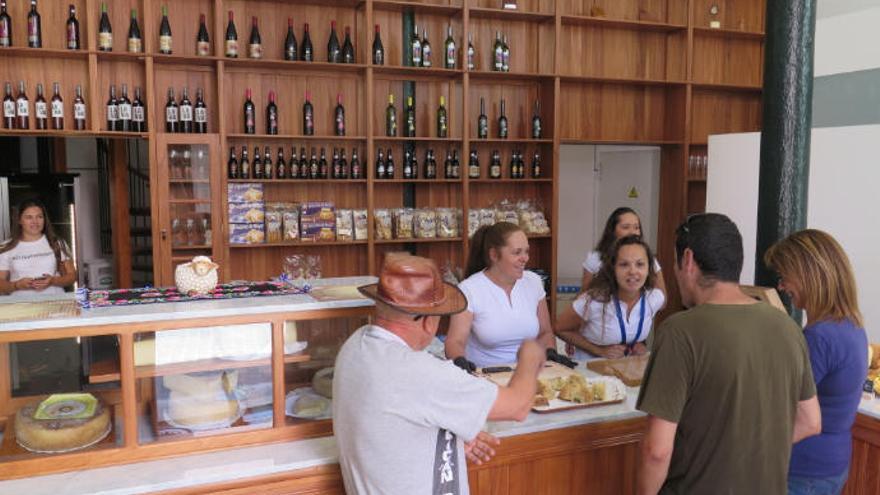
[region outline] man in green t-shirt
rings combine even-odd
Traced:
[[[742,238],[735,224],[723,214],[704,214],[691,217],[676,230],[676,261],[674,269],[683,302],[689,309],[667,318],[656,332],[654,345],[636,407],[649,415],[638,482],[638,494],[785,494],[791,444],[821,431],[820,412],[806,344],[800,329],[790,317],[779,310],[744,295],[738,284],[743,261]]]

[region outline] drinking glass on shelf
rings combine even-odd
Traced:
[[[169,158],[169,174],[172,179],[177,179],[182,178],[180,168],[179,158],[179,154],[176,147],[171,147],[169,150],[168,160]]]
[[[201,218],[201,222],[202,244],[207,246],[211,246],[212,242],[212,230],[210,224],[210,218],[206,215]]]
[[[203,147],[198,147],[195,153],[195,162],[192,170],[193,174],[193,178],[202,179],[206,179],[207,177],[208,164],[207,161],[207,153]]]
[[[172,246],[181,246],[187,244],[187,234],[183,225],[179,218],[176,217],[172,219]]]
[[[200,244],[199,239],[199,234],[197,226],[194,218],[187,218],[186,223],[186,236],[188,245],[196,245]]]
[[[192,156],[190,148],[186,147],[182,152],[181,167],[181,174],[182,178],[188,179],[192,179]]]

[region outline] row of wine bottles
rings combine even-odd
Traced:
[[[275,92],[270,90],[268,94],[268,102],[266,108],[265,133],[269,135],[277,135],[279,131],[279,115]],[[252,92],[249,87],[245,92],[245,100],[243,112],[244,133],[249,134],[256,134],[256,107],[252,99]],[[310,91],[306,91],[304,97],[302,134],[309,136],[314,135],[315,123],[315,114]],[[334,110],[334,135],[339,136],[345,136],[346,129],[345,122],[345,112],[342,94],[337,93],[337,104]]]
[[[375,167],[375,179],[395,179],[395,167],[391,148],[385,152],[380,148],[377,152],[377,157]],[[445,179],[461,179],[461,165],[458,154],[458,150],[447,150],[442,172]],[[402,170],[402,178],[408,180],[419,179],[420,167],[415,153],[409,149],[404,149],[404,160]],[[521,150],[514,150],[511,155],[508,178],[521,179],[526,177],[525,164]],[[433,149],[426,149],[421,175],[426,179],[436,179],[438,171],[437,164]],[[489,178],[496,179],[502,178],[501,156],[499,150],[492,150],[488,174]],[[469,157],[468,166],[468,177],[472,179],[480,179],[482,174],[477,150],[472,150]],[[535,178],[541,178],[541,160],[539,152],[535,150],[530,168],[530,177]]]
[[[49,102],[45,99],[42,83],[37,83],[36,88],[37,93],[33,106],[34,122],[37,130],[48,130],[50,125],[52,130],[64,130],[64,105],[59,83],[55,82],[53,86],[53,96]],[[30,129],[31,104],[26,92],[26,85],[24,81],[19,81],[19,91],[15,98],[12,94],[12,85],[9,81],[5,83],[5,96],[3,100],[3,125],[5,129],[17,129],[26,130]],[[75,96],[73,105],[74,129],[79,130],[86,130],[86,104],[82,94],[82,87],[78,84],[75,89]]]
[[[197,88],[195,105],[189,98],[188,87],[184,86],[179,103],[175,100],[175,92],[173,87],[169,87],[165,112],[165,133],[208,133],[208,113],[202,88]]]
[[[413,96],[408,96],[406,105],[404,111],[404,116],[403,137],[416,137],[416,119],[414,101]],[[447,138],[449,130],[449,123],[445,100],[445,96],[439,96],[439,105],[436,114],[436,137],[441,138]],[[389,94],[386,110],[386,136],[395,138],[398,134],[397,111],[394,102],[394,94]]]
[[[325,148],[320,148],[320,159],[316,153],[316,148],[312,146],[310,158],[306,154],[305,146],[300,148],[300,154],[298,159],[295,146],[291,147],[289,158],[286,161],[283,147],[278,148],[276,162],[272,162],[270,146],[265,146],[262,157],[259,146],[254,146],[252,162],[248,156],[247,146],[242,146],[240,158],[236,157],[236,150],[234,146],[230,149],[230,155],[227,164],[227,178],[232,179],[313,179],[363,179],[363,172],[358,155],[358,148],[352,148],[350,163],[346,158],[346,152],[344,148],[334,148],[331,162],[328,163]]]
[[[41,16],[38,11],[37,4],[37,0],[30,0],[30,9],[27,15],[27,46],[33,48],[41,48],[43,43],[42,40]],[[12,19],[7,10],[7,0],[0,0],[0,47],[9,47],[13,46],[12,25]],[[70,4],[70,18],[73,20],[68,20],[67,28],[68,32],[68,48],[70,44],[71,31],[75,32],[75,37],[77,44],[79,41],[79,25],[75,15],[75,7]],[[78,45],[73,49],[79,49]]]
[[[140,87],[135,87],[134,99],[129,99],[128,92],[128,85],[123,83],[121,86],[121,94],[117,98],[116,86],[111,84],[109,90],[109,98],[106,104],[106,130],[110,131],[133,132],[146,132],[147,130],[145,105],[142,99]]]

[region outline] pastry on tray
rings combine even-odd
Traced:
[[[17,411],[14,426],[16,442],[27,450],[43,453],[58,453],[78,450],[92,445],[100,441],[108,435],[111,429],[109,408],[91,394],[82,393],[55,394],[42,401],[26,405]]]

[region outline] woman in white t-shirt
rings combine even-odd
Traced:
[[[549,350],[556,346],[543,283],[538,275],[525,269],[530,256],[527,236],[516,224],[500,222],[494,225],[481,227],[473,236],[466,271],[467,278],[458,285],[469,303],[466,310],[451,317],[445,348],[446,357],[460,363],[462,357],[479,367],[515,363],[518,349],[525,339],[535,339]]]
[[[665,290],[658,286],[653,257],[650,248],[639,236],[633,235],[622,238],[613,244],[610,259],[592,280],[591,284],[557,320],[555,331],[557,336],[576,348],[575,360],[591,360],[597,357],[618,358],[631,354],[640,355],[648,352],[644,343],[652,329],[654,316],[664,307],[666,300]]]
[[[0,294],[43,294],[64,293],[63,288],[72,284],[76,278],[76,272],[66,243],[55,235],[44,205],[36,200],[25,200],[18,208],[17,220],[12,227],[13,232],[12,239],[0,247]]]
[[[581,290],[586,291],[593,277],[602,269],[602,259],[609,255],[612,247],[617,240],[630,235],[642,236],[639,216],[634,210],[628,207],[619,207],[612,212],[608,218],[601,237],[594,250],[589,251],[582,265],[583,271]],[[657,276],[657,287],[665,292],[666,288],[660,266],[655,257],[654,264],[654,270]]]

